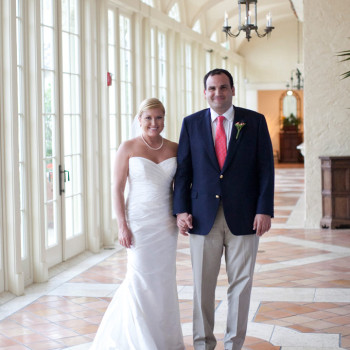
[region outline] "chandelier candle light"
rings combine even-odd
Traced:
[[[243,30],[246,34],[246,39],[249,41],[251,38],[251,32],[255,31],[258,37],[261,38],[271,33],[274,28],[272,25],[272,18],[271,13],[268,13],[266,17],[266,27],[263,34],[258,32],[257,19],[257,0],[238,0],[238,17],[239,21],[238,28],[238,32],[239,33],[235,34],[231,32],[231,26],[228,25],[228,16],[225,11],[224,25],[222,31],[226,33],[226,36],[234,37],[236,38]],[[242,4],[245,5],[245,21],[242,26],[241,13],[242,15],[241,6]],[[254,16],[252,15],[252,11],[250,9],[250,5],[254,5]],[[251,17],[254,17],[254,22]]]

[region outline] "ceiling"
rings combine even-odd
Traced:
[[[180,11],[181,21],[185,23],[188,27],[192,28],[197,21],[200,20],[202,34],[210,38],[212,34],[216,31],[218,35],[221,35],[221,40],[218,36],[219,41],[223,40],[224,36],[222,29],[225,13],[228,13],[228,22],[232,27],[232,32],[237,32],[238,20],[238,0],[156,0],[162,12],[168,13],[175,3],[178,3]],[[270,12],[272,16],[272,25],[277,27],[279,22],[294,19],[297,17],[302,21],[303,0],[258,0],[257,4],[258,14],[258,26],[262,33],[266,23],[266,15]],[[237,40],[236,49],[240,46],[245,39],[242,35]]]

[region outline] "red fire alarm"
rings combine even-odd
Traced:
[[[107,72],[107,86],[111,86],[112,84],[112,74],[109,72]]]

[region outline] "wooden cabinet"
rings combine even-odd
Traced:
[[[280,157],[279,162],[288,162],[292,163],[303,162],[303,157],[300,152],[296,147],[303,142],[303,134],[297,131],[280,131]]]
[[[334,229],[339,228],[350,228],[350,157],[340,157],[320,157],[321,161],[322,179],[322,206],[323,216],[321,220],[321,227]]]

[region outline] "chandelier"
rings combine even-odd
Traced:
[[[300,40],[300,23],[298,20],[297,25],[297,64],[295,69],[292,69],[289,82],[287,82],[286,87],[288,89],[292,90],[294,89],[299,90],[303,89],[304,81],[304,79],[300,70],[299,71],[300,63],[300,58],[301,52],[300,47],[301,49]]]
[[[246,39],[249,41],[251,38],[251,32],[255,30],[255,32],[259,38],[265,37],[267,35],[271,33],[274,28],[272,25],[272,18],[270,12],[266,17],[266,27],[263,34],[258,32],[257,19],[257,0],[238,0],[238,17],[239,21],[238,26],[238,32],[239,33],[235,34],[231,32],[231,26],[228,25],[228,17],[226,12],[225,14],[224,25],[221,31],[225,32],[226,36],[234,37],[236,38],[243,30],[246,34]],[[241,6],[245,4],[245,20],[243,25],[241,16],[242,14]],[[250,10],[250,4],[254,7],[253,11]]]
[[[290,80],[286,85],[287,89],[295,89],[299,90],[304,88],[303,87],[304,80],[302,76],[302,74],[298,68],[295,68],[297,69],[291,71],[291,75]]]

